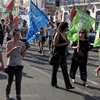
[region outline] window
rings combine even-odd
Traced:
[[[59,7],[59,0],[56,0],[56,6]]]

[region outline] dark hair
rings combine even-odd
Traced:
[[[23,20],[23,22],[26,22],[26,20]]]
[[[17,29],[13,29],[12,31],[13,37],[16,33],[16,32],[20,31]]]
[[[25,20],[23,20],[23,25],[24,27],[27,21]]]
[[[60,24],[60,22],[57,22],[57,28]]]
[[[80,33],[81,31],[85,33],[85,37],[84,37],[86,40],[88,32],[86,29],[82,29],[78,32]]]
[[[0,20],[4,22],[6,20],[2,19]]]
[[[62,32],[68,27],[68,23],[67,22],[63,22],[59,24],[61,25],[58,26],[59,31]]]

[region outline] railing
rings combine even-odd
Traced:
[[[78,3],[78,4],[85,3],[89,3],[90,2],[91,3],[96,2],[100,2],[100,0],[62,0],[61,5],[62,6],[66,5],[70,5]]]

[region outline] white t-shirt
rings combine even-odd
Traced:
[[[49,39],[49,40],[53,40],[53,32],[54,28],[50,27],[48,31]]]
[[[46,23],[43,27],[44,33],[43,31],[43,36],[46,36],[47,34],[47,25]]]

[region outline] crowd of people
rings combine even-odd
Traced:
[[[57,73],[59,66],[61,67],[63,76],[64,78],[66,89],[72,89],[76,88],[72,86],[70,82],[69,77],[72,78],[72,82],[75,83],[75,77],[78,66],[80,70],[80,77],[83,82],[83,86],[88,87],[87,82],[87,70],[88,52],[94,47],[90,45],[88,37],[88,31],[85,29],[81,29],[79,32],[79,41],[73,42],[72,47],[72,48],[74,51],[71,63],[70,72],[68,76],[67,65],[66,57],[71,54],[69,54],[68,46],[70,43],[70,39],[69,41],[67,35],[68,34],[64,33],[68,31],[68,23],[66,22],[59,22],[57,23],[52,23],[46,24],[41,28],[37,34],[37,38],[39,47],[39,51],[38,52],[43,55],[43,57],[45,56],[44,51],[44,45],[47,41],[48,46],[48,50],[50,54],[55,53],[57,54],[57,63],[53,65],[52,74],[51,85],[56,88],[60,88],[59,87],[57,84]],[[25,21],[24,19],[21,27],[15,27],[13,23],[13,18],[11,18],[9,23],[5,24],[3,23],[6,23],[4,19],[1,20],[0,29],[0,48],[2,49],[3,42],[5,34],[7,33],[7,43],[6,50],[7,64],[7,68],[4,67],[3,59],[2,55],[2,51],[0,49],[0,54],[1,70],[6,72],[7,70],[8,76],[8,81],[6,89],[6,100],[9,100],[9,95],[11,90],[11,86],[13,81],[13,77],[15,74],[16,86],[16,100],[21,100],[21,86],[22,74],[23,66],[21,62],[21,57],[25,57],[26,53],[26,49],[29,47],[29,43],[26,42],[26,38],[28,30],[27,23],[26,19]],[[99,67],[95,70],[94,71],[96,72],[96,76],[99,77],[99,75],[98,73],[100,69],[100,67]],[[99,42],[100,40],[100,34],[99,36]],[[100,52],[99,50],[99,54],[100,56]]]

